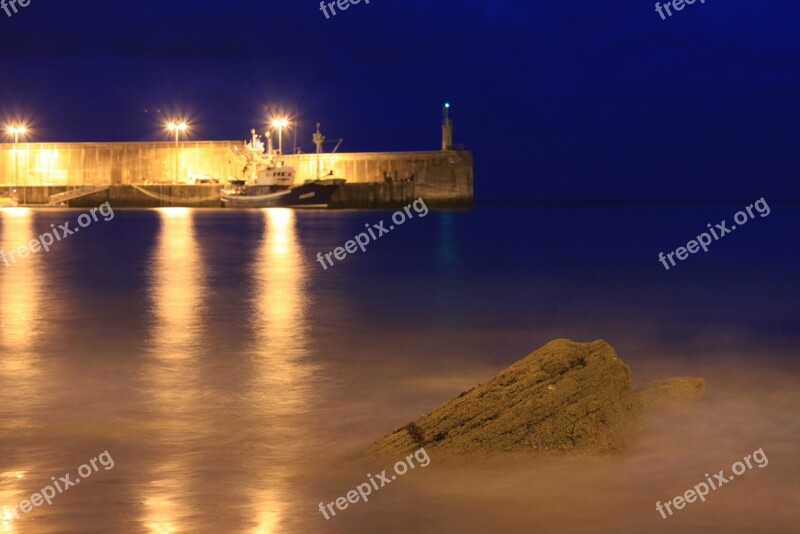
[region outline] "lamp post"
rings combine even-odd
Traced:
[[[289,122],[285,117],[280,119],[276,119],[272,121],[273,128],[277,128],[279,133],[279,147],[278,151],[281,156],[282,154],[282,129],[288,126]]]
[[[19,136],[27,134],[27,129],[24,125],[19,124],[15,125],[9,125],[6,130],[8,135],[14,137],[14,145],[13,147],[15,163],[14,165],[15,169],[15,189],[19,188],[18,171],[18,148]],[[26,199],[22,202],[26,204]],[[26,197],[26,190],[24,196]]]
[[[188,124],[184,121],[179,122],[170,121],[167,125],[168,131],[173,132],[175,136],[175,182],[178,182],[179,166],[179,143],[180,135],[188,130]]]

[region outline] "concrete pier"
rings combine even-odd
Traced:
[[[244,160],[233,148],[242,149],[243,141],[208,141],[172,143],[36,143],[0,144],[0,195],[11,193],[22,202],[32,205],[47,204],[51,195],[86,186],[110,186],[106,190],[68,201],[68,205],[76,207],[93,206],[106,201],[120,207],[182,206],[191,207],[219,207],[219,189],[229,177],[242,175]],[[471,153],[461,150],[438,151],[322,154],[319,161],[320,174],[346,178],[348,183],[334,195],[332,207],[373,208],[395,206],[421,197],[432,205],[470,206],[473,201],[473,163]],[[286,165],[296,168],[296,185],[317,177],[317,157],[314,153],[280,156]],[[219,184],[201,185],[185,184],[192,178],[216,179]]]

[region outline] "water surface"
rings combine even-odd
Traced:
[[[107,449],[115,462],[21,519],[0,521],[0,533],[95,532],[631,532],[683,530],[694,532],[795,532],[800,524],[798,512],[798,341],[800,249],[793,234],[800,219],[797,205],[773,203],[770,216],[756,219],[667,272],[656,256],[685,244],[710,224],[730,217],[745,204],[499,204],[414,218],[326,271],[315,256],[334,249],[392,212],[259,210],[240,211],[172,209],[116,211],[113,221],[100,220],[42,253],[0,270],[0,505],[12,506]],[[318,510],[319,501],[331,502],[386,466],[351,459],[363,446],[477,384],[552,339],[561,337],[584,341],[605,338],[632,368],[636,385],[668,375],[693,375],[708,378],[707,399],[693,408],[650,414],[646,431],[627,455],[601,459],[497,460],[463,466],[437,458],[326,522]],[[664,521],[655,510],[655,502],[668,500],[761,447],[770,461]],[[83,212],[78,210],[0,210],[0,249],[9,250]]]

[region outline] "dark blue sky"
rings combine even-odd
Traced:
[[[299,142],[308,152],[314,122],[320,120],[329,139],[344,137],[344,151],[437,149],[440,142],[440,105],[452,101],[456,140],[472,150],[476,161],[476,191],[480,198],[717,199],[800,199],[797,167],[800,120],[800,4],[792,0],[700,0],[662,22],[651,1],[578,2],[527,0],[459,1],[371,0],[326,21],[316,0],[179,0],[163,1],[35,0],[11,19],[0,10],[0,117],[28,116],[35,127],[34,141],[105,141],[162,139],[163,112],[184,111],[192,116],[195,139],[245,139],[251,127],[264,128],[265,106],[299,108]]]

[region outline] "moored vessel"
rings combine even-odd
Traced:
[[[311,180],[302,185],[275,192],[263,194],[254,194],[254,187],[246,185],[243,180],[232,182],[233,189],[226,190],[221,197],[224,207],[241,208],[295,207],[300,208],[327,208],[334,193],[346,180],[340,179],[324,179],[322,180]]]
[[[266,147],[255,130],[251,130],[251,140],[245,144],[245,150],[233,149],[236,154],[244,157],[246,163],[243,170],[244,178],[228,178],[229,187],[221,191],[221,199],[223,207],[238,208],[263,208],[276,207],[327,208],[334,193],[346,180],[342,178],[335,178],[332,173],[324,178],[320,177],[319,155],[324,138],[320,132],[318,122],[314,140],[317,146],[317,180],[308,180],[301,185],[294,186],[295,168],[286,165],[276,157],[269,132],[267,132],[267,143]]]

